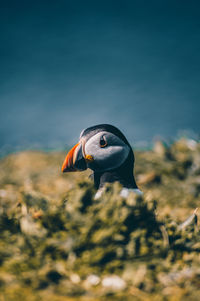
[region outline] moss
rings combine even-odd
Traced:
[[[192,214],[199,201],[198,186],[199,173],[195,162],[200,162],[199,145],[193,150],[187,147],[187,141],[182,141],[167,148],[158,146],[154,151],[136,153],[136,173],[139,185],[145,193],[143,197],[131,193],[126,200],[120,196],[121,187],[118,183],[107,185],[104,193],[100,199],[94,200],[95,191],[92,182],[88,180],[84,173],[61,176],[58,171],[58,166],[62,160],[62,154],[52,154],[30,153],[13,155],[0,161],[1,167],[9,171],[9,175],[0,174],[0,291],[5,300],[85,300],[189,300],[197,300],[200,293],[199,282],[200,273],[199,266],[200,241],[196,217],[186,228],[180,228],[179,224]],[[99,277],[98,285],[94,285],[87,279],[92,279],[92,275]],[[117,289],[117,282],[121,280],[126,286],[125,290]],[[113,284],[109,287],[103,286],[105,277]],[[37,161],[37,167],[32,164],[32,160]],[[52,174],[48,166],[51,161]],[[18,166],[16,173],[12,167]],[[22,161],[24,166],[19,169]]]

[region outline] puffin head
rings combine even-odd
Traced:
[[[133,188],[137,188],[133,175],[134,155],[131,147],[127,140],[120,130],[113,126],[108,124],[102,124],[93,126],[86,129],[81,132],[79,141],[68,153],[62,166],[62,171],[67,172],[82,171],[88,168],[93,170],[95,186],[98,188],[103,186],[105,182],[110,182],[119,181],[124,187]]]

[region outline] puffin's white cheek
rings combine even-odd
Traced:
[[[105,171],[113,169],[119,167],[124,162],[127,157],[129,152],[129,148],[125,146],[111,146],[103,148],[93,146],[93,148],[88,148],[86,151],[87,154],[91,154],[93,156],[94,160],[94,162],[88,167],[93,169],[93,168],[97,171]]]
[[[95,135],[88,140],[85,145],[85,153],[86,155],[90,155],[94,158],[94,162],[88,163],[88,167],[96,171],[105,171],[117,168],[124,163],[124,162],[128,156],[130,149],[128,145],[126,144],[120,139],[112,134],[104,133],[105,132],[100,132]],[[99,142],[100,144],[100,138],[104,135],[106,135],[106,140],[108,145],[104,147],[100,147]]]
[[[86,144],[85,147],[85,151],[86,155],[92,155],[94,159],[99,155],[99,150],[100,146],[99,148],[98,144]]]
[[[103,151],[102,152],[97,159],[98,166],[102,169],[100,170],[108,170],[116,168],[123,164],[123,163],[127,157],[129,152],[129,149],[125,147],[119,146],[111,146],[102,150],[105,150]]]
[[[120,155],[123,151],[123,148],[120,146],[108,146],[110,147],[100,148],[99,148],[96,154],[96,159],[102,166],[105,165],[116,164],[113,162],[117,160],[115,159],[119,159]]]

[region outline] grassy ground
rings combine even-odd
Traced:
[[[132,194],[125,200],[119,194],[121,188],[118,184],[108,185],[104,194],[100,200],[94,200],[95,191],[88,177],[90,172],[62,174],[60,169],[65,156],[65,153],[22,152],[8,156],[0,160],[0,301],[15,300],[56,300],[81,300],[85,301],[106,300],[199,300],[200,292],[200,242],[197,219],[199,214],[191,215],[199,205],[200,195],[200,145],[190,140],[179,140],[169,148],[164,147],[162,143],[157,142],[152,151],[136,152],[135,174],[137,183],[144,194],[142,198]],[[191,216],[191,223],[185,227],[179,225]]]

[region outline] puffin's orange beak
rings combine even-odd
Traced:
[[[79,143],[78,143],[72,147],[72,149],[68,152],[67,157],[66,157],[64,162],[63,163],[62,168],[62,172],[78,171],[76,170],[78,169],[74,167],[75,155],[76,148],[78,147]]]
[[[87,165],[82,153],[82,143],[80,142],[73,147],[72,148],[68,153],[62,166],[62,172],[80,171],[83,170],[87,169]]]

